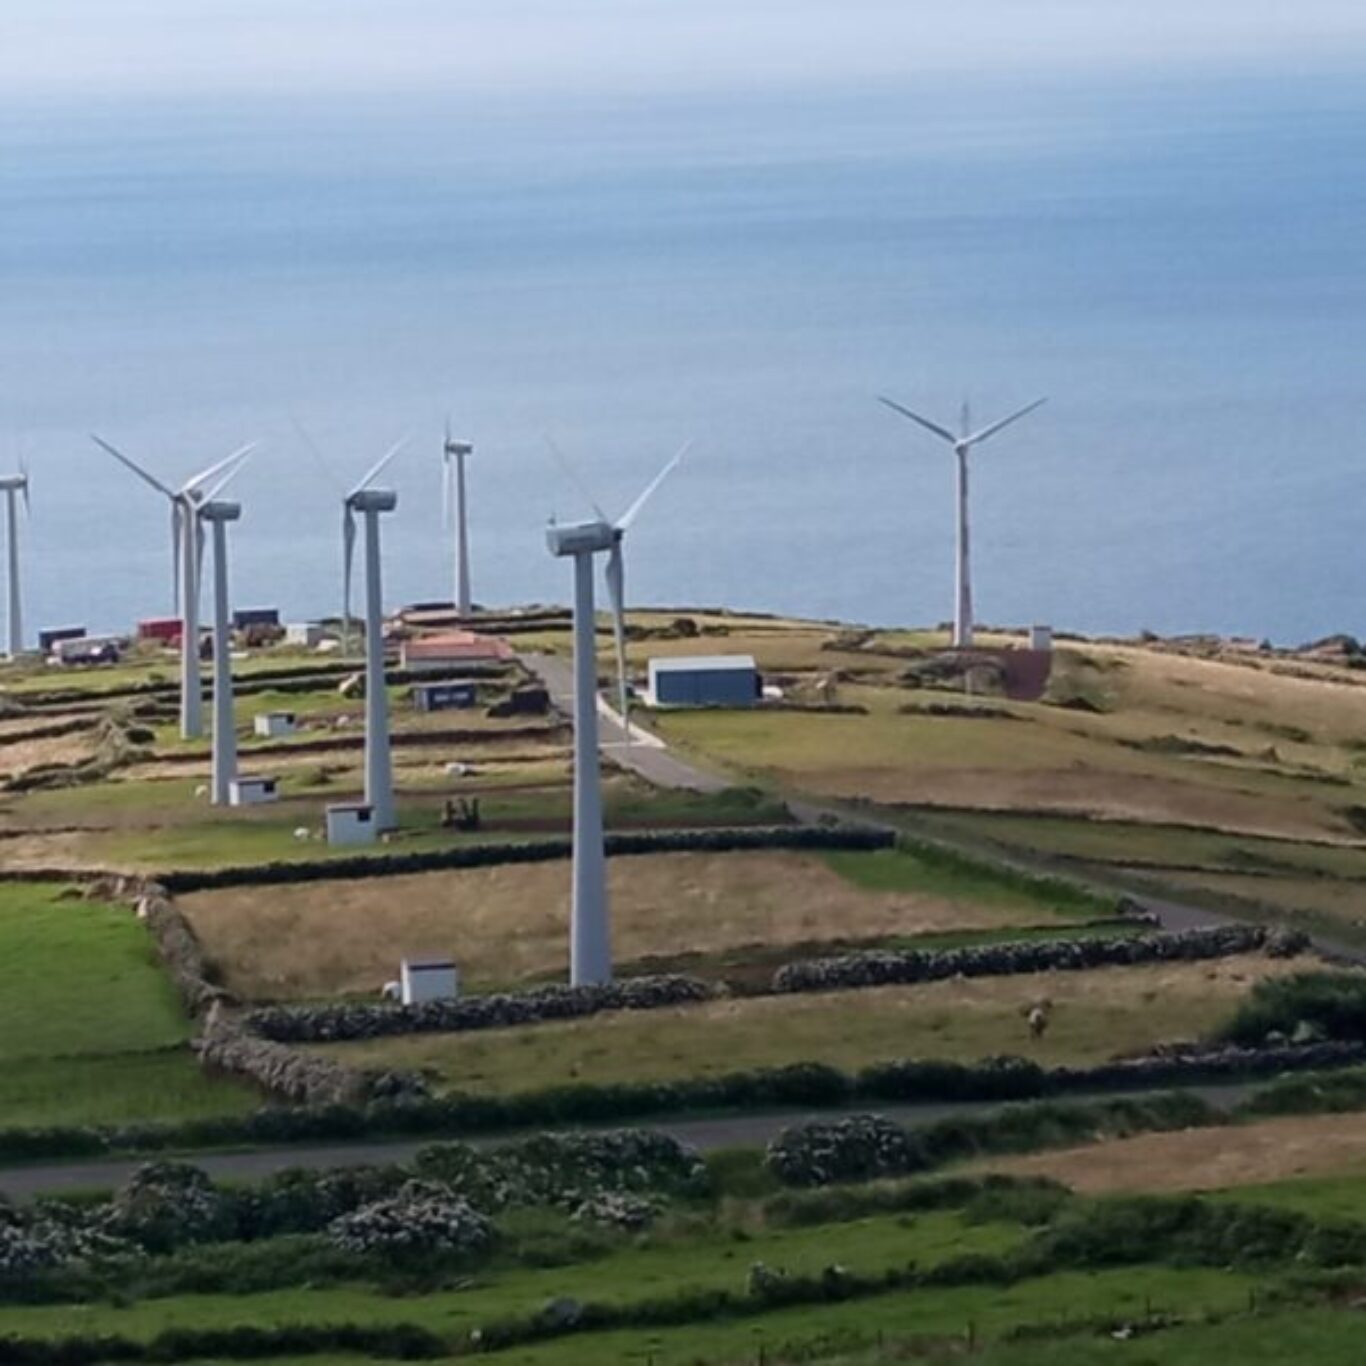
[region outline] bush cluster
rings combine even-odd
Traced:
[[[169,892],[180,893],[243,885],[268,885],[540,862],[570,857],[573,845],[568,838],[549,838],[516,843],[459,845],[444,849],[369,854],[337,859],[263,864],[171,873],[162,879]],[[605,844],[609,857],[670,852],[730,852],[749,849],[870,850],[889,847],[896,842],[892,832],[871,827],[850,825],[826,826],[791,825],[618,832],[607,834]]]
[[[656,975],[622,979],[607,985],[578,987],[550,985],[519,993],[499,993],[405,1006],[362,1003],[265,1007],[248,1013],[245,1026],[260,1037],[280,1043],[329,1042],[423,1032],[451,1032],[505,1027],[543,1021],[575,1018],[610,1010],[646,1010],[702,1001],[711,996],[711,988],[701,980],[679,975]]]
[[[1189,1093],[1170,1093],[1140,1100],[1116,1100],[1087,1105],[1046,1102],[1011,1107],[991,1114],[955,1117],[911,1129],[876,1115],[849,1116],[833,1121],[816,1121],[788,1127],[769,1143],[765,1164],[786,1185],[809,1187],[911,1175],[948,1162],[988,1154],[1038,1149],[1150,1131],[1218,1123],[1222,1114]]]
[[[1219,1038],[1234,1044],[1251,1047],[1291,1040],[1298,1042],[1320,1039],[1366,1043],[1366,976],[1342,972],[1309,972],[1258,982],[1219,1033]]]
[[[776,992],[817,991],[896,984],[913,984],[952,978],[1060,971],[1083,971],[1102,967],[1173,961],[1195,961],[1235,955],[1260,949],[1277,956],[1288,956],[1309,947],[1308,937],[1298,932],[1270,931],[1254,926],[1233,925],[1175,933],[1120,937],[1043,940],[989,944],[939,950],[872,950],[789,963],[776,971],[771,985]]]
[[[512,1205],[559,1205],[572,1209],[602,1194],[683,1194],[699,1192],[706,1185],[706,1168],[694,1150],[658,1130],[623,1129],[611,1131],[541,1134],[479,1150],[464,1144],[441,1144],[422,1149],[412,1163],[419,1176],[443,1183],[482,1209],[493,1211]]]
[[[439,1183],[412,1180],[404,1183],[395,1193],[338,1216],[328,1228],[329,1239],[342,1251],[363,1255],[382,1255],[388,1262],[402,1266],[423,1264],[433,1258],[472,1258],[490,1249],[496,1236],[491,1222],[464,1200]]]

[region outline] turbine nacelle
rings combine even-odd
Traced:
[[[572,556],[586,553],[590,554],[612,550],[622,539],[622,531],[603,520],[567,525],[553,524],[546,529],[547,544],[551,554],[557,556]]]
[[[197,514],[203,521],[218,522],[231,522],[240,519],[241,513],[241,503],[222,500],[213,500],[201,504],[197,509]]]
[[[462,440],[455,440],[448,437],[444,444],[444,452],[446,456],[466,457],[472,454],[474,449],[473,443]]]
[[[362,488],[347,496],[346,505],[355,512],[393,512],[397,505],[397,492],[393,490]]]
[[[0,492],[19,492],[27,489],[29,481],[27,475],[21,474],[0,476]]]

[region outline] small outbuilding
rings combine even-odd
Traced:
[[[329,804],[325,809],[325,818],[327,841],[329,845],[341,846],[370,844],[376,842],[378,833],[373,806],[362,802]]]
[[[39,631],[38,638],[40,652],[45,656],[53,653],[58,642],[82,639],[86,636],[86,630],[84,626],[69,626],[56,628],[47,628]]]
[[[137,640],[142,641],[151,641],[163,644],[169,644],[180,641],[183,631],[183,623],[180,617],[141,619],[137,625]]]
[[[514,653],[508,642],[500,637],[482,635],[472,631],[452,631],[436,634],[417,635],[403,640],[400,649],[401,668],[411,672],[446,673],[461,669],[471,664],[502,664],[512,659]]]
[[[1053,631],[1050,625],[1036,625],[1030,626],[1029,635],[1029,649],[1037,651],[1051,651],[1053,647]]]
[[[416,711],[425,712],[472,708],[477,702],[477,688],[475,682],[470,680],[448,680],[412,684],[410,694]]]
[[[299,622],[287,624],[284,628],[286,644],[298,646],[309,649],[314,649],[324,640],[325,629],[320,622]]]
[[[457,999],[459,995],[459,978],[457,966],[451,959],[438,958],[406,959],[401,962],[400,985],[400,998],[403,1005],[416,1005],[424,1002]]]
[[[278,800],[278,779],[274,777],[254,776],[241,776],[229,782],[229,806],[246,806],[273,802]]]
[[[254,627],[279,627],[279,610],[275,608],[244,608],[234,610],[232,614],[232,625],[236,631],[245,631]]]
[[[647,699],[651,706],[718,706],[741,707],[754,705],[762,696],[762,680],[753,657],[748,655],[705,656],[656,658],[649,661]]]
[[[296,728],[296,717],[293,712],[271,711],[258,714],[253,721],[254,735],[263,738],[281,738],[293,735]]]

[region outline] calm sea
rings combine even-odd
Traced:
[[[681,442],[694,438],[693,454],[631,533],[627,589],[636,603],[723,603],[879,622],[938,622],[950,613],[952,468],[947,452],[873,402],[880,391],[951,422],[965,396],[983,421],[1046,393],[1047,407],[982,449],[973,471],[978,616],[1102,631],[1213,629],[1295,641],[1337,629],[1366,632],[1361,524],[1366,503],[1366,84],[1307,70],[1295,78],[1163,76],[1054,83],[1016,78],[597,102],[493,95],[63,103],[0,106],[0,467],[23,445],[35,473],[33,520],[25,527],[30,628],[75,620],[101,628],[165,609],[170,588],[165,509],[87,441],[95,429],[170,478],[253,438],[266,444],[239,486],[246,513],[233,538],[237,603],[278,605],[290,618],[336,609],[340,558],[338,489],[401,434],[414,438],[393,469],[401,507],[385,524],[389,602],[450,595],[438,456],[444,414],[477,446],[471,471],[476,597],[487,602],[566,600],[569,573],[544,550],[544,521],[588,510],[545,452],[551,433],[608,510],[621,509]],[[334,469],[326,473],[294,433],[308,429]]]

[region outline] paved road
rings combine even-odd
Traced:
[[[647,1127],[668,1133],[704,1152],[732,1146],[763,1146],[784,1127],[812,1120],[837,1118],[841,1113],[877,1113],[905,1124],[920,1125],[951,1117],[979,1114],[1003,1108],[1000,1102],[958,1102],[856,1107],[852,1110],[796,1110],[645,1123]],[[420,1140],[313,1145],[294,1145],[237,1152],[187,1153],[182,1157],[216,1179],[258,1180],[289,1167],[334,1168],[408,1161],[421,1148],[443,1139],[429,1136]],[[64,1162],[0,1169],[0,1194],[19,1200],[31,1199],[41,1194],[106,1189],[119,1185],[145,1158]],[[1251,1083],[1184,1088],[1221,1108],[1231,1108],[1256,1088]],[[1100,1093],[1089,1097],[1078,1094],[1068,1100],[1101,1099]],[[1108,1092],[1103,1098],[1140,1094]]]
[[[729,780],[680,759],[652,732],[632,723],[630,727],[630,743],[626,742],[626,731],[620,715],[600,697],[598,703],[600,748],[605,755],[659,787],[717,793],[732,785]],[[524,665],[543,680],[555,706],[568,717],[572,717],[574,692],[572,665],[567,659],[544,654],[524,654],[518,657]]]

